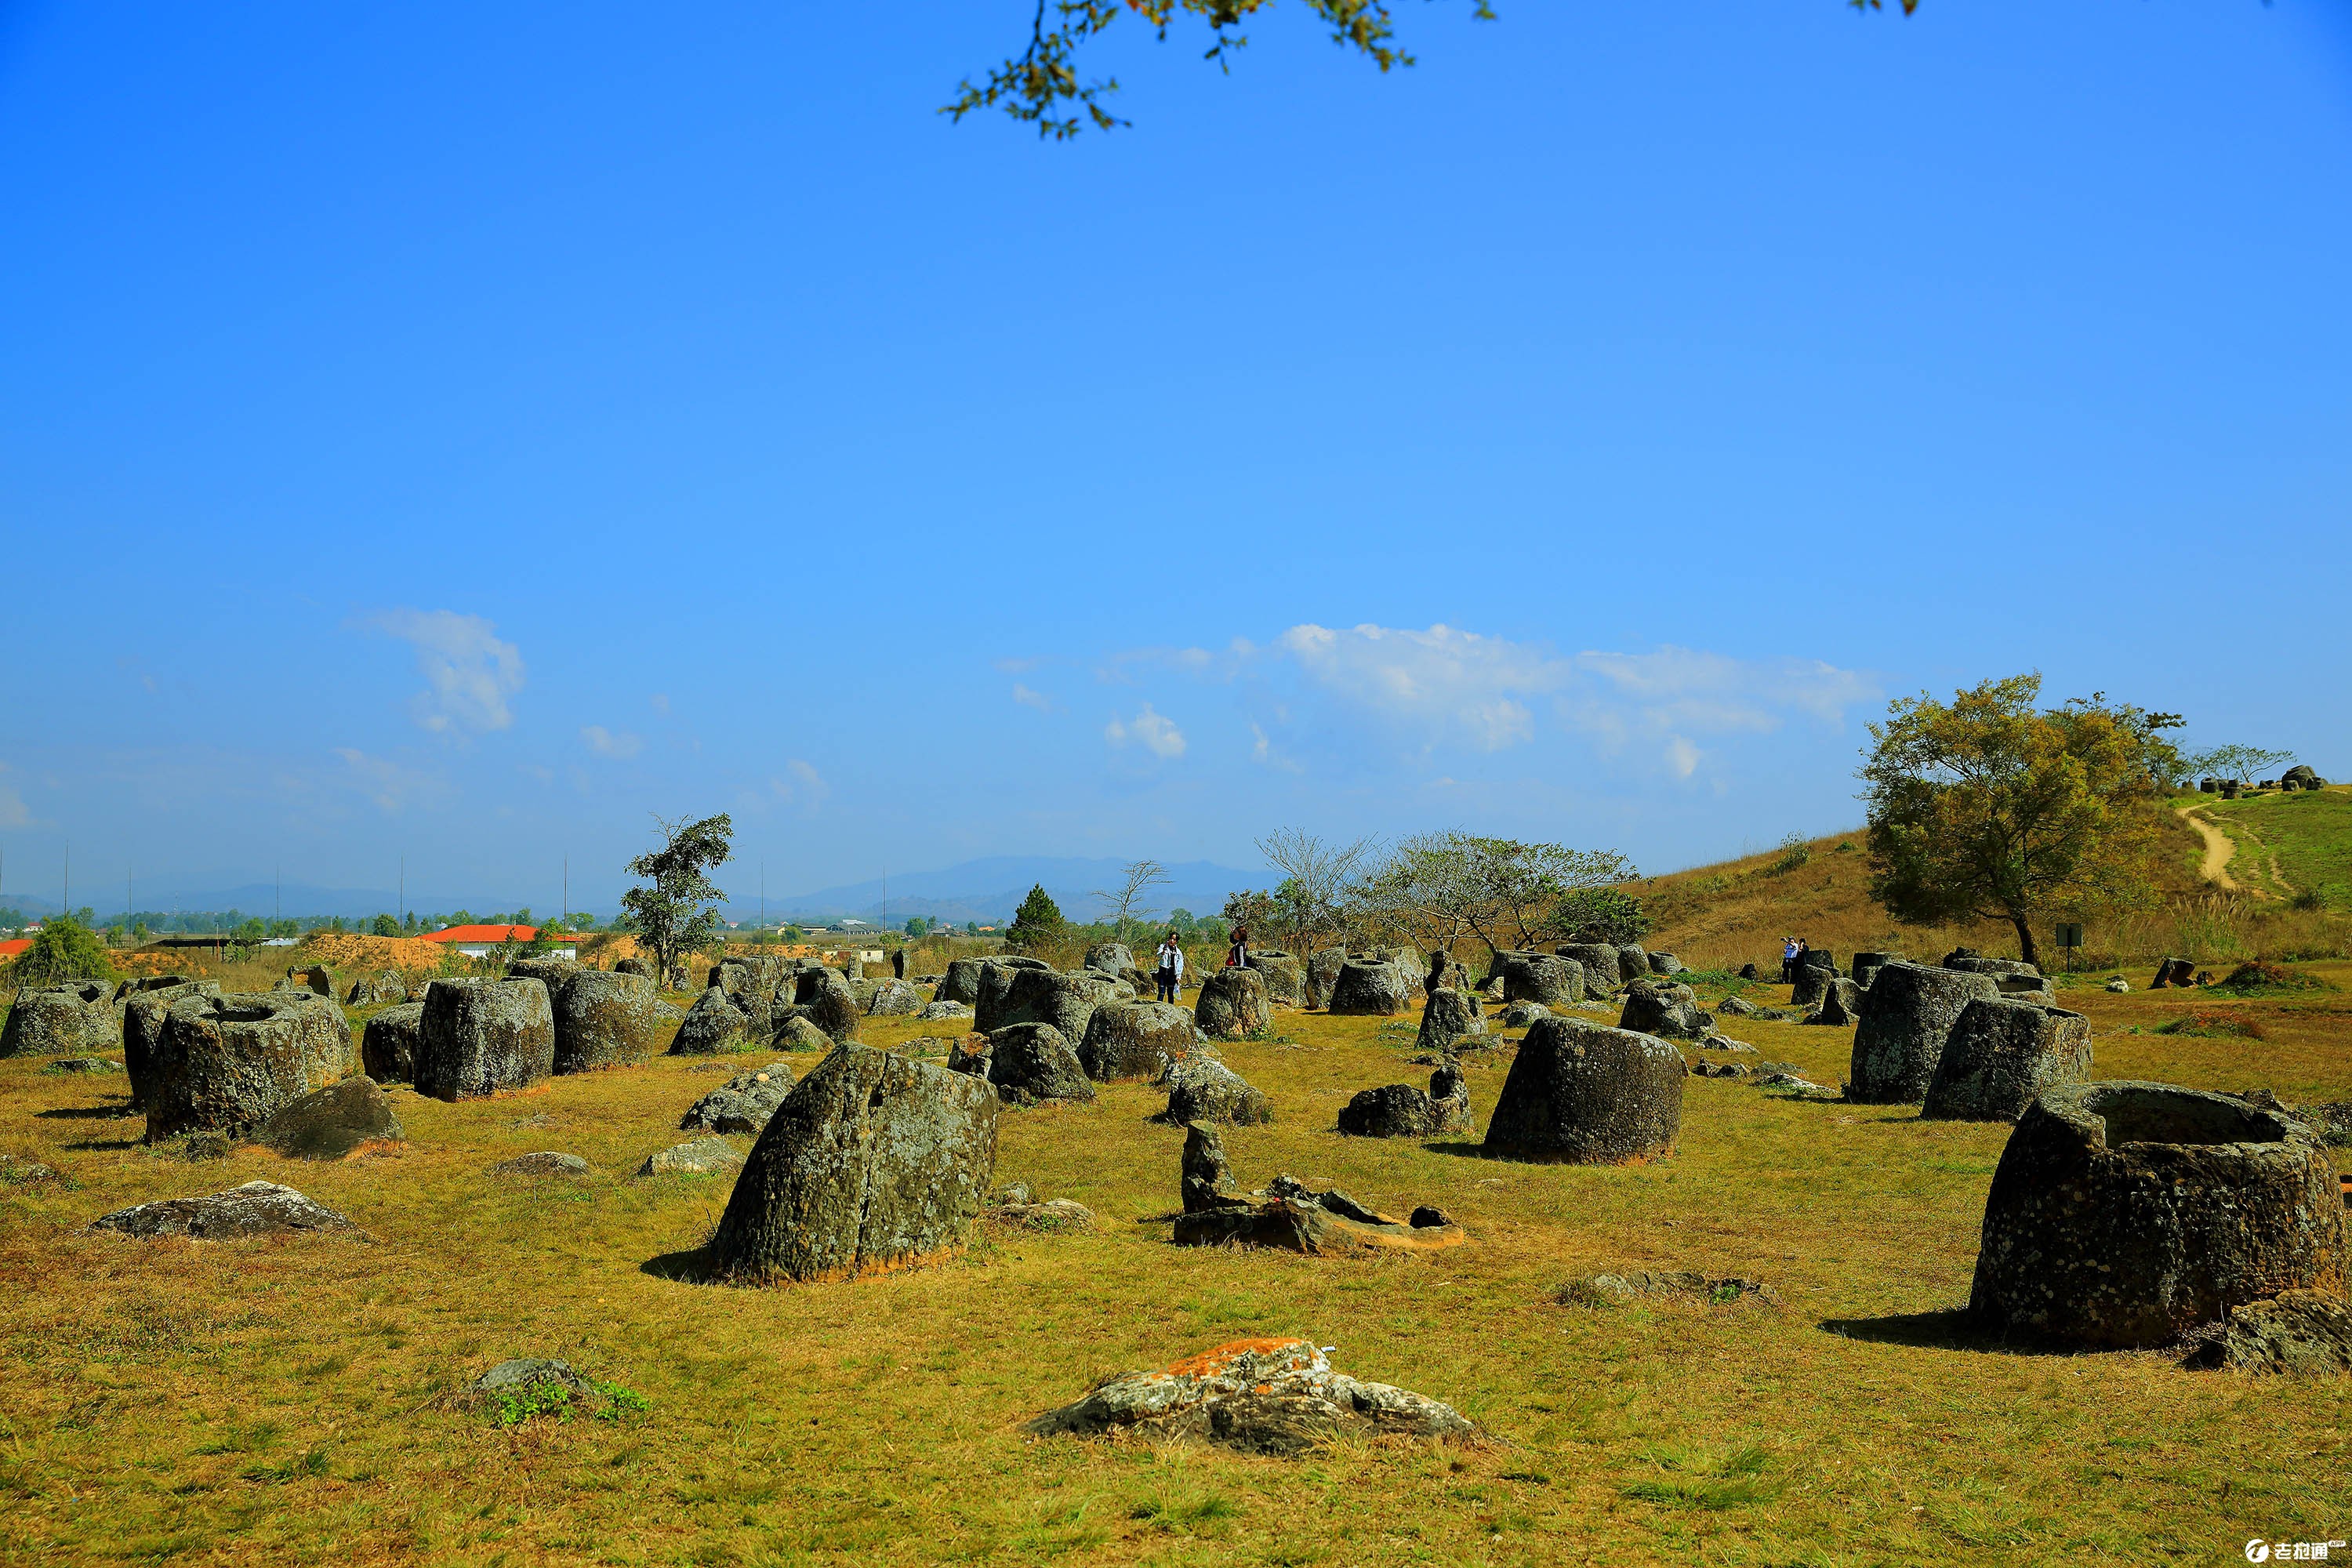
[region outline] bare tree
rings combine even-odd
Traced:
[[[1155,860],[1146,858],[1124,865],[1117,884],[1113,889],[1091,890],[1090,895],[1111,909],[1115,939],[1126,942],[1130,920],[1139,926],[1153,910],[1140,901],[1151,888],[1168,883],[1171,879],[1165,869]]]
[[[1297,952],[1307,952],[1316,937],[1345,927],[1348,891],[1375,847],[1374,840],[1363,838],[1338,845],[1300,829],[1283,828],[1256,840],[1256,847],[1268,863],[1286,875],[1272,895],[1279,920]]]
[[[1466,932],[1495,952],[1566,939],[1595,924],[1622,923],[1633,905],[1616,888],[1635,875],[1633,866],[1616,852],[1572,850],[1558,845],[1482,837],[1456,831],[1412,836],[1398,842],[1387,861],[1361,884],[1358,896],[1367,908],[1428,947],[1448,949]]]

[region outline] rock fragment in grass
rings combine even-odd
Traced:
[[[230,1239],[271,1234],[354,1231],[358,1228],[343,1215],[317,1204],[289,1186],[257,1180],[226,1191],[195,1198],[163,1200],[112,1212],[91,1223],[90,1229],[113,1231],[135,1237],[182,1236],[203,1240]]]
[[[1089,1208],[1072,1200],[1059,1199],[1040,1203],[1029,1202],[991,1204],[984,1214],[992,1223],[1047,1234],[1077,1232],[1092,1228],[1096,1217]]]
[[[1263,1338],[1223,1344],[1158,1370],[1120,1373],[1100,1381],[1077,1402],[1034,1417],[1025,1427],[1031,1434],[1118,1437],[1126,1435],[1202,1441],[1275,1457],[1297,1458],[1341,1436],[1391,1435],[1475,1441],[1475,1426],[1448,1405],[1393,1385],[1362,1382],[1333,1371],[1325,1352],[1307,1340]]]
[[[521,1176],[577,1177],[589,1174],[590,1164],[581,1156],[563,1152],[543,1151],[526,1154],[498,1163],[490,1168],[493,1174]]]
[[[744,1163],[744,1153],[724,1137],[707,1136],[688,1141],[648,1156],[635,1173],[641,1178],[662,1174],[717,1174],[735,1170]]]
[[[43,1070],[48,1073],[82,1075],[116,1073],[122,1070],[121,1065],[110,1059],[93,1057],[63,1058],[50,1062]]]
[[[320,1161],[341,1160],[369,1142],[400,1142],[404,1134],[383,1089],[366,1076],[354,1076],[297,1099],[274,1112],[255,1130],[253,1139],[283,1157]]]
[[[1163,1076],[1170,1089],[1168,1105],[1157,1120],[1177,1125],[1198,1121],[1246,1125],[1272,1122],[1275,1114],[1269,1099],[1223,1063],[1209,1056],[1197,1052],[1172,1065]]]
[[[1770,1286],[1750,1277],[1712,1276],[1695,1271],[1630,1269],[1581,1276],[1560,1287],[1554,1299],[1562,1305],[1601,1307],[1654,1302],[1715,1306],[1725,1305],[1754,1306],[1779,1309],[1782,1300]]]
[[[795,1083],[789,1064],[781,1060],[731,1078],[726,1084],[700,1097],[681,1119],[679,1129],[755,1136],[761,1131]]]
[[[2256,1375],[2279,1375],[2307,1379],[2335,1378],[2352,1373],[2352,1300],[2308,1290],[2294,1290],[2231,1309],[2225,1320],[2202,1331],[2183,1365],[2202,1370],[2231,1370]]]
[[[1338,1131],[1348,1135],[1380,1138],[1422,1138],[1470,1131],[1473,1124],[1466,1079],[1457,1065],[1438,1066],[1426,1089],[1412,1084],[1393,1084],[1360,1091],[1338,1113]]]
[[[1443,987],[1427,993],[1415,1043],[1423,1050],[1450,1052],[1465,1040],[1475,1041],[1487,1032],[1482,1006],[1475,994],[1468,990]]]
[[[1257,1247],[1292,1251],[1313,1257],[1348,1257],[1440,1250],[1462,1245],[1466,1234],[1434,1208],[1415,1208],[1415,1220],[1402,1221],[1369,1208],[1337,1190],[1316,1191],[1285,1174],[1251,1200],[1189,1211],[1177,1218],[1171,1239],[1178,1246]]]

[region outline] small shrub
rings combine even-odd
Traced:
[[[1811,847],[1801,835],[1792,832],[1782,840],[1779,854],[1769,868],[1773,873],[1786,873],[1803,867],[1810,861],[1811,855]]]
[[[2253,960],[2238,965],[2214,990],[2246,994],[2284,990],[2296,991],[2321,988],[2321,983],[2280,963],[2264,960]]]
[[[2188,1037],[2233,1037],[2259,1040],[2267,1039],[2267,1031],[2258,1020],[2242,1014],[2215,1010],[2199,1010],[2158,1026],[2156,1033]]]
[[[2323,899],[2315,889],[2305,889],[2296,893],[2291,902],[2291,908],[2299,912],[2317,912],[2325,907]]]

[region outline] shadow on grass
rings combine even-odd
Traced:
[[[706,1249],[698,1247],[661,1254],[639,1265],[641,1273],[673,1282],[695,1284],[711,1284],[719,1282],[709,1263]]]
[[[2020,1336],[1983,1321],[1964,1307],[1924,1312],[1885,1315],[1874,1318],[1824,1319],[1817,1325],[1824,1331],[1850,1339],[1916,1348],[1945,1349],[2008,1355],[2074,1355],[2085,1353],[2080,1347]]]
[[[1424,1152],[1457,1157],[1484,1160],[1502,1157],[1490,1155],[1482,1142],[1464,1140],[1448,1140],[1424,1142],[1421,1146]]]
[[[119,1120],[145,1114],[124,1103],[104,1106],[58,1108],[34,1112],[37,1119],[52,1120]]]
[[[68,1150],[81,1152],[111,1151],[117,1152],[131,1150],[142,1146],[142,1140],[137,1138],[121,1140],[89,1140],[67,1143],[63,1147]]]

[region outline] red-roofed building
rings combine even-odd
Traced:
[[[539,928],[533,926],[476,923],[454,926],[422,935],[419,940],[446,944],[470,957],[479,958],[495,947],[505,942],[527,943],[535,938]],[[558,934],[555,946],[548,950],[548,956],[576,957],[576,942],[566,935]]]
[[[12,961],[32,946],[31,938],[19,938],[0,942],[0,961]]]

